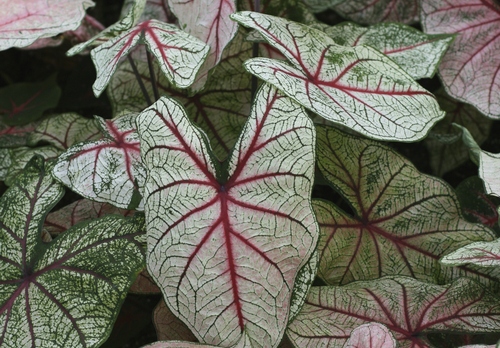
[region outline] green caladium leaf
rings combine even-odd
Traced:
[[[149,173],[145,186],[145,208],[148,232],[148,270],[162,290],[168,306],[173,313],[186,323],[200,341],[225,346],[233,345],[245,330],[254,347],[276,347],[283,336],[289,314],[293,288],[299,272],[310,259],[316,247],[317,227],[310,204],[310,198],[314,168],[314,131],[312,123],[300,106],[282,95],[266,84],[258,93],[251,115],[225,167],[220,169],[209,154],[205,135],[189,121],[181,105],[171,99],[162,98],[138,116],[137,123],[143,159]]]
[[[351,332],[350,337],[344,345],[343,348],[397,348],[397,343],[392,334],[386,326],[375,322],[371,322],[359,326]]]
[[[347,0],[333,7],[334,11],[338,12],[341,16],[362,24],[375,24],[381,22],[398,22],[406,24],[411,24],[419,21],[419,17],[420,7],[419,0]]]
[[[62,186],[56,183],[45,171],[43,159],[36,157],[29,163],[24,171],[0,199],[0,323],[0,347],[98,347],[109,334],[127,290],[133,279],[144,263],[142,252],[134,238],[143,232],[144,218],[125,219],[118,216],[109,216],[76,226],[49,244],[41,242],[41,226],[45,216],[63,194]]]
[[[165,23],[153,19],[141,23],[99,46],[91,51],[91,56],[97,71],[97,78],[93,86],[94,95],[99,96],[105,88],[116,69],[119,62],[124,57],[141,41],[145,43],[149,50],[158,61],[163,73],[172,84],[179,88],[187,88],[195,81],[195,77],[206,57],[210,48],[204,43],[173,25]]]
[[[43,112],[53,107],[57,106],[61,93],[60,88],[56,85],[55,74],[43,82],[37,83],[22,83],[10,85],[0,89],[0,119],[1,123],[10,126],[22,126],[38,120],[43,116]]]
[[[65,113],[56,115],[42,121],[29,136],[28,141],[28,145],[35,146],[38,142],[43,141],[48,143],[59,149],[64,150],[79,142],[101,139],[102,135],[95,120],[91,119],[85,118],[75,113]]]
[[[349,135],[335,129],[317,126],[317,143],[318,168],[330,185],[346,199],[353,211],[352,216],[328,201],[314,200],[313,205],[321,231],[319,249],[321,257],[318,275],[330,285],[344,284],[357,280],[373,279],[388,275],[404,275],[430,282],[444,283],[464,274],[494,287],[500,278],[500,271],[486,272],[473,267],[452,268],[439,266],[439,258],[461,247],[476,241],[488,241],[494,238],[492,231],[483,225],[468,222],[463,218],[458,201],[451,187],[441,180],[421,173],[407,160],[388,147],[374,141]]]
[[[415,79],[428,78],[433,77],[437,69],[441,59],[453,39],[453,35],[432,35],[426,34],[412,27],[406,25],[395,23],[382,23],[368,27],[363,27],[357,24],[350,22],[345,22],[334,26],[330,26],[323,24],[317,24],[310,26],[323,31],[339,45],[352,46],[368,45],[378,50],[388,56],[404,70]]]
[[[85,10],[90,7],[94,6],[94,2],[89,0],[33,0],[28,2],[22,1],[18,1],[0,0],[0,50],[4,50],[12,47],[22,47],[30,45],[39,38],[50,37],[69,30],[75,30],[79,25],[85,15]]]
[[[140,158],[139,140],[135,127],[135,120],[136,114],[129,114],[112,120],[106,120],[96,117],[98,123],[104,136],[101,140],[80,143],[72,146],[59,157],[53,171],[53,175],[60,181],[84,197],[101,202],[106,202],[127,210],[133,202],[134,196],[137,192],[141,193],[146,174]],[[136,208],[142,210],[143,206],[142,200]]]
[[[442,264],[457,266],[455,265],[472,264],[484,267],[500,267],[500,239],[488,242],[477,242],[469,244],[445,256],[440,260]]]
[[[477,283],[467,278],[462,278],[447,286],[429,284],[407,277],[386,277],[377,280],[353,283],[345,286],[313,287],[301,312],[287,329],[287,334],[296,347],[341,347],[348,339],[351,333],[360,325],[371,322],[377,322],[386,326],[397,340],[399,348],[431,348],[426,336],[429,333],[444,332],[459,332],[482,333],[500,331],[500,300]]]
[[[10,186],[33,156],[37,155],[42,157],[47,160],[51,160],[56,158],[60,155],[60,150],[52,146],[45,146],[41,147],[33,148],[25,147],[21,147],[9,149],[4,149],[9,152],[10,161],[7,159],[8,167],[4,178],[2,179],[5,181],[6,185]]]
[[[265,58],[254,58],[245,63],[246,69],[253,74],[274,85],[287,95],[326,119],[350,128],[369,137],[381,140],[416,141],[424,137],[432,125],[444,116],[434,96],[419,85],[390,59],[374,49],[367,46],[351,47],[339,46],[324,33],[312,28],[283,19],[252,12],[240,12],[232,15],[233,19],[246,26],[255,29],[272,45],[282,52],[292,64]]]

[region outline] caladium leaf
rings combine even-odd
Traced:
[[[191,89],[195,91],[201,90],[204,86],[208,76],[208,72],[221,60],[224,49],[236,34],[238,28],[237,24],[228,17],[236,11],[236,5],[234,0],[197,0],[193,1],[175,0],[169,0],[168,3],[170,8],[179,21],[179,26],[185,31],[209,45],[210,49],[205,61],[199,71],[196,80]]]
[[[112,120],[106,120],[96,117],[104,136],[102,140],[80,143],[72,146],[59,157],[53,171],[53,175],[60,181],[84,197],[101,202],[106,202],[127,210],[134,202],[134,198],[138,193],[142,193],[142,188],[146,174],[140,158],[139,140],[135,127],[135,120],[136,114],[129,114]],[[143,206],[142,200],[136,208],[142,210]]]
[[[194,335],[188,327],[170,311],[162,299],[155,308],[153,316],[153,320],[156,330],[158,340],[175,340],[193,342],[199,342]]]
[[[37,155],[42,157],[47,160],[56,159],[60,153],[58,149],[52,146],[44,146],[35,148],[22,147],[7,149],[9,153],[10,159],[8,167],[4,179],[6,185],[10,186],[33,156]]]
[[[500,64],[500,5],[492,0],[456,0],[451,3],[446,0],[423,0],[422,5],[422,23],[425,33],[457,33],[457,37],[444,57],[439,69],[439,74],[446,90],[452,97],[473,105],[487,116],[496,119],[500,118],[500,76],[498,68]]]
[[[28,145],[33,146],[42,140],[59,149],[64,150],[79,142],[101,139],[102,135],[97,125],[95,120],[91,119],[85,118],[75,113],[66,113],[55,115],[42,121],[29,136]]]
[[[314,131],[312,123],[300,106],[282,95],[266,84],[257,94],[255,106],[228,162],[226,170],[218,170],[208,152],[205,135],[190,123],[182,107],[171,99],[162,98],[138,116],[137,121],[143,159],[149,173],[145,187],[145,205],[148,233],[148,270],[162,290],[166,301],[173,313],[186,323],[200,341],[225,346],[234,345],[245,329],[253,346],[276,347],[280,341],[286,326],[294,282],[300,269],[310,260],[317,242],[317,227],[310,204],[310,198],[314,165]]]
[[[152,344],[142,347],[145,348],[223,348],[229,346],[220,346],[189,342],[177,341],[159,341]],[[248,335],[244,332],[241,336],[237,343],[236,343],[228,348],[245,348],[254,347]]]
[[[394,337],[387,327],[381,324],[372,321],[371,323],[363,324],[354,329],[351,333],[349,338],[342,348],[397,348],[397,343]]]
[[[318,275],[330,285],[345,284],[355,280],[373,279],[388,275],[408,275],[424,281],[443,283],[462,275],[473,277],[487,284],[500,278],[499,272],[485,272],[469,267],[457,268],[439,267],[439,258],[461,247],[476,241],[492,240],[494,236],[491,230],[482,225],[468,222],[463,218],[458,201],[451,187],[439,179],[422,174],[407,160],[390,148],[374,141],[349,135],[335,129],[317,126],[318,143],[317,147],[318,167],[325,178],[348,202],[353,211],[353,217],[331,203],[323,200],[314,200],[313,205],[321,231],[319,249],[321,257]]]
[[[94,2],[89,0],[44,0],[20,1],[0,0],[0,50],[4,50],[12,47],[21,47],[29,45],[39,38],[50,37],[69,30],[75,30],[79,25],[85,15],[85,10],[90,7],[94,6]]]
[[[488,242],[475,242],[461,248],[445,256],[441,259],[441,263],[447,265],[454,265],[452,266],[467,264],[473,264],[484,267],[500,267],[500,239]]]
[[[326,0],[328,1],[322,0],[304,0],[304,2],[310,9],[312,11],[316,13],[321,12],[339,4],[347,0]]]
[[[44,229],[52,235],[55,236],[67,230],[74,225],[83,221],[95,219],[106,215],[117,214],[124,216],[132,216],[135,212],[131,210],[120,209],[106,203],[97,202],[87,199],[81,199],[47,215],[44,224]]]
[[[435,73],[442,57],[453,40],[453,35],[434,35],[426,34],[412,27],[406,25],[395,23],[383,23],[367,27],[363,27],[351,22],[344,22],[334,26],[330,26],[323,24],[317,24],[310,26],[323,31],[329,36],[339,45],[352,46],[368,45],[378,50],[389,57],[415,79],[426,78],[431,78]]]
[[[375,24],[381,22],[397,22],[407,24],[411,24],[417,22],[419,18],[420,5],[418,0],[352,0],[348,1],[344,1],[332,9],[344,17],[362,24]]]
[[[30,133],[34,131],[35,127],[35,123],[31,123],[24,126],[8,126],[0,123],[0,148],[7,148],[25,146],[27,145]]]
[[[0,199],[0,320],[2,324],[0,330],[0,346],[5,347],[98,347],[109,334],[127,290],[136,274],[143,266],[143,253],[133,238],[143,232],[144,218],[126,219],[116,216],[111,216],[78,225],[50,244],[44,244],[40,237],[43,218],[63,194],[63,190],[45,170],[42,158],[36,157],[31,161],[15,183]]]
[[[313,287],[301,312],[287,330],[287,334],[296,347],[342,347],[357,326],[370,322],[378,322],[388,327],[397,341],[400,348],[430,348],[425,335],[432,332],[500,332],[500,300],[477,283],[467,278],[462,278],[447,286],[443,286],[424,283],[408,277],[386,277],[374,281],[358,282],[338,287]]]
[[[91,56],[97,71],[97,78],[93,86],[94,95],[99,96],[106,87],[120,60],[126,56],[139,41],[144,41],[149,50],[158,61],[160,66],[170,83],[179,88],[188,88],[194,81],[197,73],[208,53],[209,49],[207,45],[173,25],[153,20],[149,20],[138,25],[99,46],[91,51]]]
[[[43,112],[57,105],[61,94],[61,89],[56,85],[55,74],[43,82],[37,83],[24,83],[14,84],[0,89],[0,121],[4,124],[10,126],[22,126],[35,121],[42,117]]]
[[[254,58],[245,63],[246,69],[253,74],[274,85],[294,100],[329,120],[350,128],[369,137],[381,140],[416,141],[424,137],[432,125],[444,116],[434,96],[419,85],[390,59],[374,49],[367,46],[351,47],[339,46],[324,33],[312,28],[280,18],[249,12],[238,12],[231,17],[244,25],[258,30],[269,43],[281,51],[293,65],[265,58]]]

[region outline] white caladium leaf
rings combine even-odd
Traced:
[[[80,24],[85,15],[85,10],[90,7],[94,6],[94,2],[89,0],[44,0],[20,1],[0,0],[0,50],[4,50],[12,47],[22,47],[30,45],[39,38],[50,37],[69,30],[75,30]]]
[[[446,111],[446,115],[444,119],[437,123],[425,140],[425,144],[429,151],[431,168],[436,175],[440,176],[456,168],[467,161],[469,157],[466,145],[454,139],[461,136],[456,137],[457,130],[452,124],[457,124],[469,129],[472,135],[480,145],[488,138],[491,129],[492,121],[486,118],[475,108],[469,105],[457,101],[450,97],[442,89],[435,93],[442,109]],[[452,141],[449,143],[443,140],[443,136],[445,140],[448,136]]]
[[[64,150],[79,142],[85,141],[96,140],[102,137],[101,133],[97,125],[95,120],[91,119],[85,118],[75,113],[66,113],[53,116],[42,121],[29,136],[28,141],[28,145],[35,146],[38,142],[43,141],[48,143],[59,149]]]
[[[189,121],[181,105],[170,99],[162,98],[138,116],[137,121],[143,159],[149,173],[145,187],[145,205],[148,233],[148,270],[162,290],[168,306],[173,313],[186,323],[200,341],[225,346],[234,345],[245,329],[254,347],[276,347],[283,336],[289,314],[292,292],[298,272],[310,259],[317,243],[317,227],[310,203],[310,198],[314,168],[314,131],[312,123],[300,106],[277,92],[273,87],[266,85],[258,92],[251,115],[227,163],[227,168],[219,170],[209,154],[205,135]]]
[[[330,26],[323,24],[315,24],[312,27],[323,31],[335,41],[338,45],[353,46],[368,45],[378,50],[388,56],[410,75],[415,79],[425,78],[429,78],[433,77],[437,69],[441,59],[453,39],[453,35],[434,35],[426,34],[412,27],[397,23],[383,23],[367,27],[363,27],[351,22],[345,22],[334,26]]]
[[[500,239],[488,242],[475,242],[461,248],[445,256],[441,259],[441,263],[448,265],[454,265],[452,266],[467,264],[473,264],[484,267],[500,267]]]
[[[397,348],[397,343],[394,337],[387,327],[381,324],[372,321],[371,323],[363,324],[354,329],[351,333],[349,338],[342,348]]]
[[[47,160],[55,159],[59,156],[60,150],[52,146],[44,146],[42,147],[31,148],[27,147],[22,147],[7,149],[10,154],[10,162],[4,179],[6,184],[6,185],[10,186],[33,156],[37,155],[42,157]]]
[[[41,239],[41,226],[44,217],[63,194],[63,188],[44,170],[43,159],[36,157],[31,161],[15,183],[0,199],[0,323],[0,346],[7,348],[30,347],[96,347],[102,344],[111,331],[113,323],[133,279],[144,263],[144,256],[134,237],[142,233],[144,226],[144,218],[127,219],[117,216],[110,216],[79,225],[49,244],[44,244]]]
[[[457,37],[444,57],[439,68],[439,74],[446,90],[452,97],[473,105],[487,116],[496,119],[500,119],[500,75],[497,70],[500,65],[500,5],[492,0],[456,0],[452,2],[445,0],[422,0],[422,23],[425,33],[456,33]]]
[[[375,24],[381,22],[397,22],[407,24],[411,24],[417,22],[419,18],[420,5],[418,0],[347,0],[332,8],[337,12],[344,17],[362,24]]]
[[[198,74],[195,83],[191,89],[197,91],[203,88],[207,79],[209,70],[220,62],[224,49],[236,34],[238,28],[237,24],[228,17],[236,11],[236,5],[234,0],[196,0],[192,1],[176,0],[169,0],[168,3],[170,8],[179,21],[179,26],[185,31],[209,45],[210,51]]]
[[[112,120],[106,120],[96,117],[104,137],[102,140],[80,143],[72,146],[59,157],[53,171],[53,175],[60,181],[84,197],[101,202],[106,202],[124,209],[137,205],[138,211],[143,209],[142,201],[136,203],[137,195],[142,193],[142,188],[146,174],[141,161],[138,135],[135,129],[135,120],[136,114],[129,114]]]
[[[284,62],[263,58],[254,58],[245,63],[246,70],[277,87],[290,97],[326,119],[350,128],[369,137],[381,140],[416,141],[424,137],[432,125],[444,116],[434,96],[419,85],[388,57],[368,46],[348,47],[338,45],[324,33],[318,30],[280,18],[252,12],[238,12],[231,17],[244,25],[258,30],[267,41],[283,53],[293,66]]]
[[[209,51],[209,46],[171,24],[163,23],[156,20],[150,20],[141,23],[116,37],[95,48],[91,52],[91,56],[97,71],[97,78],[93,86],[94,95],[99,96],[105,88],[116,69],[119,62],[124,57],[141,41],[145,43],[149,50],[157,60],[162,71],[170,82],[178,88],[187,88],[195,81],[195,77]]]
[[[287,329],[287,335],[296,347],[342,347],[356,328],[364,323],[377,322],[386,326],[397,340],[399,348],[431,348],[426,338],[426,333],[447,332],[460,332],[483,333],[500,331],[500,300],[477,283],[467,278],[462,278],[447,286],[435,285],[418,281],[408,277],[386,277],[377,280],[353,283],[345,286],[313,287],[301,312]]]
[[[441,180],[421,173],[408,161],[391,148],[371,140],[348,135],[336,129],[317,126],[318,143],[317,152],[319,169],[330,185],[346,199],[353,212],[349,214],[330,202],[323,200],[314,200],[313,205],[321,232],[319,247],[321,257],[318,275],[328,284],[339,285],[358,280],[374,279],[387,275],[406,275],[425,281],[443,283],[463,275],[473,277],[486,284],[495,287],[500,277],[500,271],[484,271],[471,266],[458,268],[440,267],[439,258],[461,247],[476,241],[492,240],[495,236],[490,229],[480,224],[470,223],[463,218],[458,200],[452,188]]]

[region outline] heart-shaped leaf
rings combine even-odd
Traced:
[[[316,246],[317,227],[310,204],[310,198],[314,166],[314,131],[312,123],[301,107],[266,84],[259,92],[250,117],[227,163],[227,168],[219,170],[209,154],[205,135],[190,123],[182,107],[171,99],[163,98],[138,116],[137,123],[141,139],[142,157],[149,173],[145,186],[145,204],[148,232],[148,270],[162,290],[167,304],[174,314],[184,321],[201,342],[226,346],[234,344],[245,330],[254,346],[276,347],[283,336],[289,314],[293,286],[299,271],[309,261]]]
[[[374,322],[369,323],[365,324],[359,326],[352,331],[349,338],[345,344],[344,344],[343,348],[397,348],[397,343],[390,331],[384,325]]]
[[[146,174],[141,162],[138,136],[135,130],[135,114],[130,114],[111,120],[106,120],[96,117],[105,139],[96,141],[80,143],[71,147],[59,157],[52,174],[60,181],[84,197],[101,202],[107,202],[120,208],[127,209],[136,204],[134,198],[141,193]],[[142,200],[136,207],[142,211]]]
[[[31,161],[15,183],[0,199],[0,323],[0,346],[8,348],[31,347],[98,347],[109,334],[122,302],[133,279],[143,265],[143,255],[134,237],[142,233],[144,222],[142,218],[126,219],[116,216],[110,216],[76,226],[50,244],[44,244],[41,239],[41,226],[45,216],[63,194],[63,189],[45,171],[43,159],[36,157]]]
[[[466,278],[462,278],[447,286],[429,284],[405,277],[387,277],[378,280],[354,283],[338,287],[313,287],[301,312],[289,326],[286,333],[296,347],[342,347],[356,327],[365,323],[376,322],[383,324],[392,332],[400,348],[431,348],[426,338],[426,333],[445,332],[500,332],[500,300],[475,282]]]
[[[420,8],[419,0],[346,0],[335,6],[333,9],[344,17],[362,24],[375,24],[381,22],[397,22],[407,24],[411,24],[418,21]]]
[[[293,66],[286,63],[265,58],[254,58],[245,63],[245,68],[253,74],[274,85],[299,103],[331,121],[348,127],[369,137],[382,140],[414,141],[423,138],[434,123],[444,116],[434,96],[419,85],[390,59],[374,49],[367,46],[351,47],[339,46],[323,32],[284,19],[252,12],[238,12],[231,17],[244,25],[258,30],[267,41],[283,53]]]
[[[146,44],[149,50],[157,60],[168,81],[179,88],[188,88],[194,81],[197,73],[208,53],[209,49],[207,45],[173,25],[152,20],[141,23],[116,37],[109,40],[91,51],[91,56],[97,71],[97,78],[93,86],[94,95],[99,96],[106,87],[120,60],[125,57],[140,40]]]
[[[425,281],[443,283],[462,275],[473,277],[487,284],[500,278],[499,272],[487,272],[467,267],[457,268],[439,267],[439,258],[461,247],[476,241],[492,240],[494,236],[491,230],[480,224],[469,223],[463,218],[458,201],[451,187],[439,179],[422,174],[407,160],[388,147],[372,140],[351,136],[333,128],[317,127],[318,143],[317,147],[318,165],[323,176],[348,202],[353,211],[352,216],[331,203],[323,200],[313,200],[313,206],[320,226],[321,236],[319,246],[321,257],[318,275],[331,285],[345,284],[355,280],[372,279],[387,275],[408,275]]]
[[[434,76],[442,57],[453,40],[453,35],[433,35],[425,34],[415,28],[401,24],[395,23],[383,23],[367,27],[363,27],[351,22],[344,22],[334,26],[322,24],[311,25],[311,27],[324,31],[330,37],[339,45],[352,46],[368,45],[378,50],[389,57],[415,79],[428,78]]]
[[[75,30],[80,24],[85,14],[85,10],[90,7],[94,6],[94,2],[89,0],[40,0],[20,1],[0,0],[0,50],[4,50],[12,47],[21,47],[29,45],[39,38],[50,37],[69,30]]]
[[[488,242],[475,242],[461,248],[445,256],[441,259],[441,263],[448,265],[454,265],[452,266],[467,264],[473,264],[484,267],[500,267],[500,239]]]
[[[422,0],[422,23],[425,33],[457,33],[457,37],[444,57],[439,69],[439,74],[447,92],[455,98],[473,105],[490,118],[500,119],[500,76],[498,68],[500,64],[500,5],[492,0],[456,0],[452,2],[445,0]]]

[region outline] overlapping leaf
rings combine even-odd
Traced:
[[[461,248],[445,256],[441,259],[441,263],[448,265],[454,265],[473,264],[484,267],[489,267],[493,266],[498,267],[500,266],[500,239],[488,242],[475,242]]]
[[[37,155],[42,157],[47,160],[56,159],[60,153],[58,149],[52,146],[43,146],[34,148],[24,147],[20,147],[8,149],[0,149],[0,152],[6,153],[5,156],[7,157],[5,162],[1,164],[0,172],[6,171],[4,177],[0,176],[0,180],[4,180],[7,185],[10,186],[33,156]]]
[[[421,87],[390,59],[374,49],[367,46],[351,47],[339,46],[324,33],[306,26],[279,18],[251,12],[238,12],[231,17],[244,25],[259,31],[268,42],[283,53],[292,64],[265,58],[255,58],[245,62],[245,67],[253,74],[274,85],[296,101],[329,120],[348,127],[369,137],[382,140],[414,141],[423,138],[431,126],[444,115],[433,95]]]
[[[344,344],[343,348],[397,348],[397,343],[393,336],[386,326],[375,322],[370,322],[372,323],[363,324],[354,329],[351,333],[349,338],[345,344]]]
[[[442,57],[453,40],[453,36],[449,35],[433,35],[425,34],[415,28],[401,24],[395,23],[383,23],[367,27],[363,27],[351,22],[346,22],[333,26],[321,24],[311,26],[323,31],[335,41],[339,45],[351,46],[368,45],[380,51],[389,57],[415,79],[428,78],[434,76]]]
[[[199,342],[187,326],[170,311],[162,299],[155,308],[153,316],[153,320],[155,327],[158,340],[175,340],[191,342]]]
[[[142,201],[138,203],[138,197],[141,193],[146,174],[141,162],[138,134],[135,130],[135,114],[129,114],[112,120],[107,120],[96,118],[104,135],[103,139],[91,142],[80,143],[72,146],[58,158],[53,173],[57,179],[84,197],[101,202],[106,202],[124,209],[137,205],[137,209],[142,209]]]
[[[398,22],[406,24],[411,24],[417,22],[419,19],[419,15],[420,5],[418,0],[348,0],[342,2],[334,7],[333,9],[344,17],[362,24],[375,24],[381,22]]]
[[[23,126],[8,126],[0,122],[0,148],[7,148],[18,147],[27,145],[30,133],[34,131],[35,127],[34,123]]]
[[[437,332],[468,332],[483,333],[500,331],[500,301],[477,283],[467,278],[462,278],[447,286],[433,285],[405,277],[387,277],[375,281],[357,282],[342,287],[313,287],[301,312],[287,330],[287,334],[296,347],[342,347],[354,329],[360,325],[374,321],[385,325],[393,334],[400,348],[431,348],[426,338],[426,333]]]
[[[29,45],[39,38],[50,37],[69,30],[75,30],[79,25],[85,15],[85,10],[90,7],[94,6],[94,2],[89,0],[44,0],[20,1],[0,0],[0,50],[4,50],[12,47],[21,47]]]
[[[426,33],[457,33],[457,37],[444,57],[439,69],[439,74],[446,90],[453,97],[473,105],[490,118],[500,119],[500,73],[499,69],[500,63],[500,5],[492,0],[457,0],[452,2],[445,0],[423,0],[422,5],[422,24]]]
[[[194,81],[197,73],[208,53],[209,49],[207,45],[173,25],[165,23],[153,19],[141,23],[92,50],[91,55],[97,71],[97,78],[93,86],[94,94],[98,97],[106,87],[120,60],[125,57],[140,40],[144,41],[150,51],[157,60],[162,71],[170,82],[178,88],[188,88]]]
[[[316,246],[317,228],[309,202],[314,168],[314,132],[311,122],[301,107],[266,84],[258,93],[255,106],[228,162],[227,170],[219,170],[208,153],[205,135],[192,125],[179,104],[170,99],[163,98],[138,116],[137,123],[140,136],[143,160],[149,172],[145,188],[145,206],[148,230],[148,270],[162,288],[166,302],[174,314],[183,320],[202,342],[227,346],[234,344],[245,330],[254,346],[277,347],[286,327],[294,283],[299,271],[309,260]]]
[[[419,173],[413,165],[393,150],[377,142],[348,135],[333,128],[317,127],[318,143],[317,147],[318,165],[323,175],[340,194],[347,200],[353,211],[353,217],[328,201],[314,200],[313,204],[321,232],[319,248],[321,256],[318,275],[331,285],[345,284],[355,280],[372,279],[387,275],[407,275],[426,281],[444,283],[462,274],[473,277],[487,284],[500,278],[500,272],[491,273],[467,267],[459,268],[439,267],[439,258],[461,247],[476,241],[488,241],[494,238],[492,231],[480,224],[469,223],[462,216],[458,201],[452,189],[441,180]]]
[[[28,347],[98,347],[109,334],[127,290],[136,274],[143,265],[143,255],[134,237],[142,233],[144,222],[141,218],[127,220],[116,215],[78,225],[50,244],[44,244],[40,237],[43,218],[62,195],[64,190],[45,171],[42,159],[37,157],[31,161],[15,183],[0,199],[0,323],[0,346],[8,348]]]

